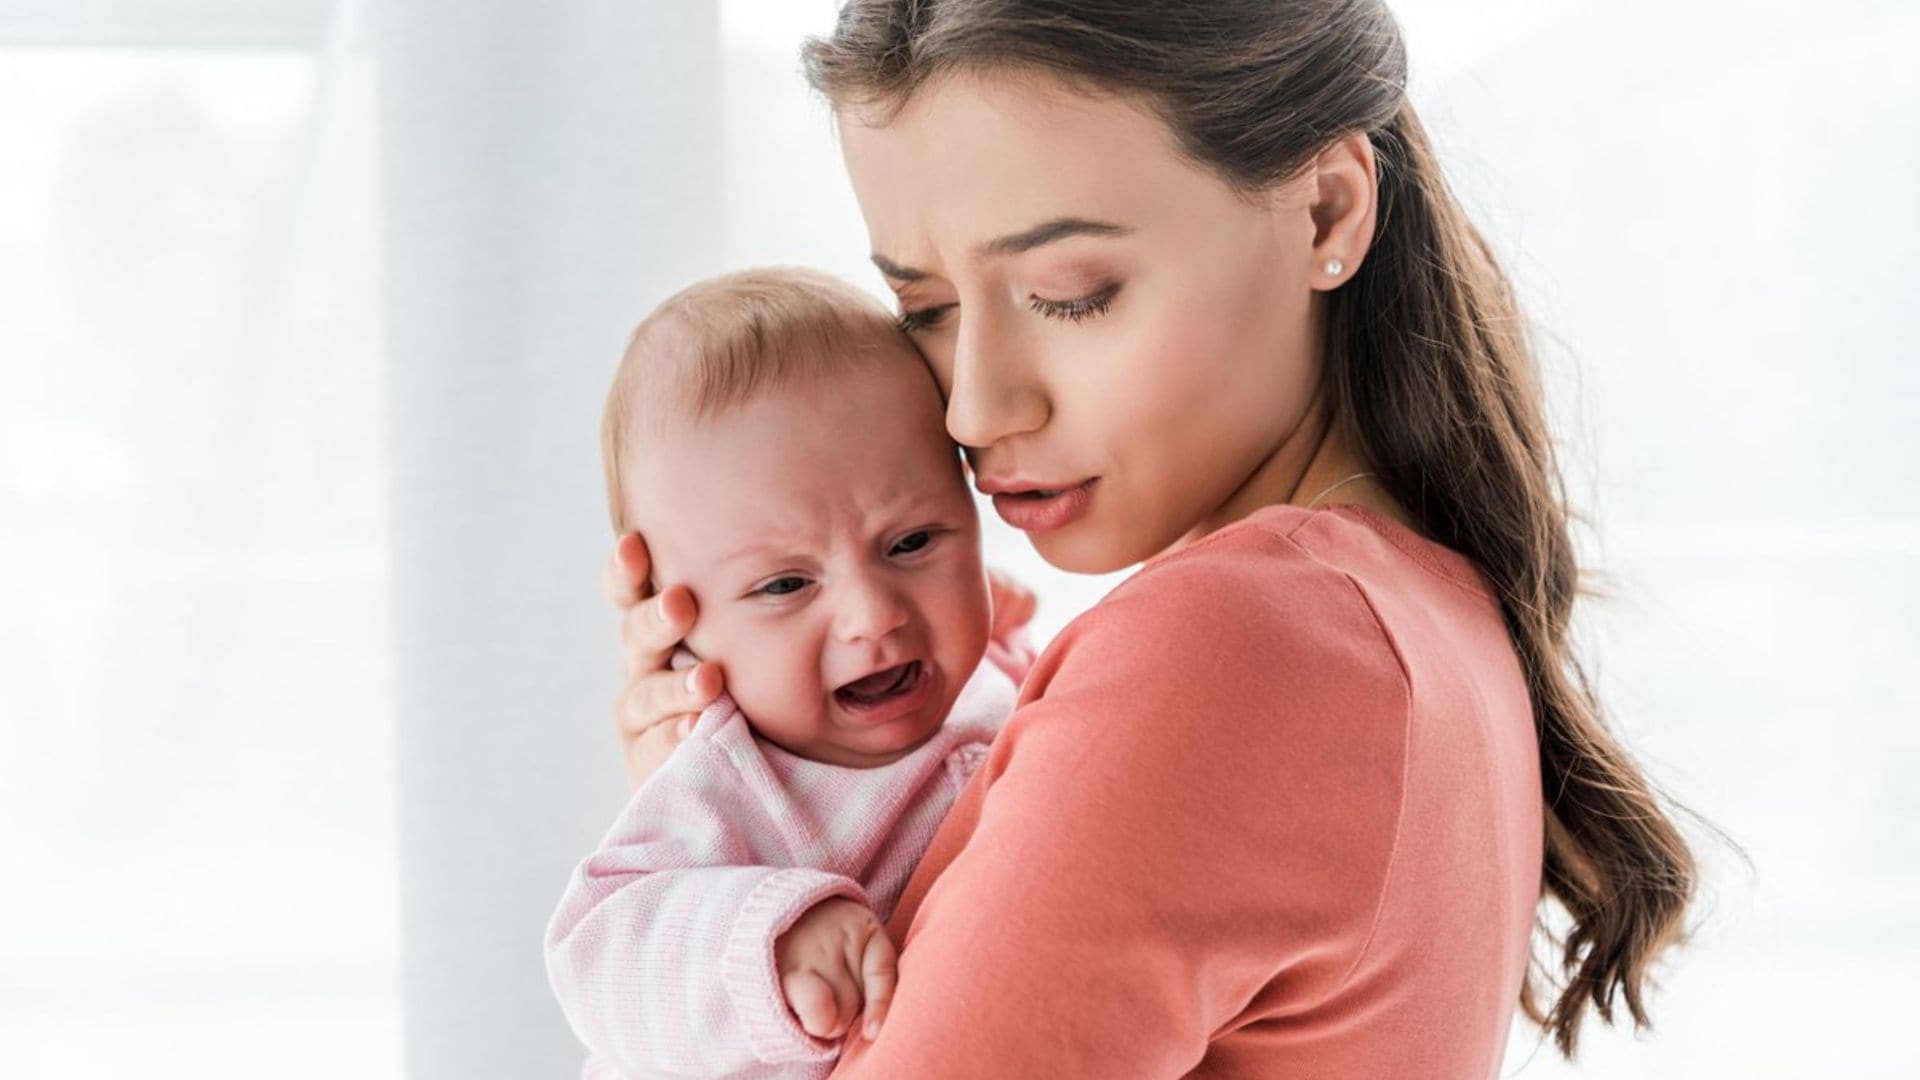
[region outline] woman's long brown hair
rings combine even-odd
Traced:
[[[1381,0],[1216,0],[1178,4],[1119,0],[855,0],[843,6],[835,32],[803,49],[808,80],[838,106],[899,106],[927,79],[958,71],[1032,69],[1136,97],[1155,106],[1191,157],[1250,194],[1295,177],[1333,138],[1364,131],[1375,149],[1379,204],[1373,245],[1352,278],[1329,296],[1325,375],[1336,415],[1355,435],[1366,461],[1430,536],[1474,559],[1494,588],[1528,680],[1537,727],[1546,810],[1541,938],[1548,948],[1527,973],[1520,1004],[1571,1058],[1588,1005],[1611,1024],[1617,995],[1638,1027],[1646,1025],[1649,965],[1678,939],[1696,884],[1696,860],[1658,793],[1614,736],[1569,638],[1572,608],[1581,586],[1564,486],[1548,429],[1533,354],[1512,290],[1486,242],[1449,190],[1406,92],[1406,56],[1399,27]],[[1564,907],[1566,927],[1556,932],[1544,917],[1547,897]]]

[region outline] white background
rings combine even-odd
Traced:
[[[606,709],[616,682],[611,621],[594,590],[606,543],[594,423],[624,329],[678,281],[744,262],[806,261],[879,288],[822,107],[797,77],[797,41],[830,25],[828,2],[533,5],[213,0],[72,4],[0,0],[0,1077],[518,1077],[566,1075],[576,1059],[538,968],[538,933],[569,865],[592,844],[622,795]],[[1507,1076],[1909,1076],[1920,1070],[1906,1015],[1920,950],[1920,690],[1919,354],[1908,321],[1920,243],[1920,8],[1890,0],[1827,4],[1399,2],[1413,58],[1413,90],[1457,189],[1500,250],[1536,325],[1591,558],[1613,594],[1584,610],[1583,637],[1618,725],[1657,779],[1745,848],[1750,864],[1696,827],[1710,873],[1695,944],[1663,970],[1652,1033],[1591,1032],[1579,1070],[1515,1027]],[[1044,637],[1114,583],[1053,573],[988,513],[990,558],[1038,587]]]

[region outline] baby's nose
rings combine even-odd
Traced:
[[[907,606],[897,592],[879,582],[863,582],[852,584],[841,598],[836,614],[836,631],[840,640],[848,642],[879,639],[904,626],[908,618]]]

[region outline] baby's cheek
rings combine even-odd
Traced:
[[[985,571],[977,557],[961,566],[947,592],[948,621],[945,630],[954,640],[957,648],[964,652],[982,651],[991,632],[992,616],[990,593]]]
[[[743,643],[730,651],[726,667],[730,693],[746,714],[774,735],[801,736],[804,732],[796,729],[812,724],[820,709],[817,677],[808,666],[797,661],[792,650],[777,648],[762,634],[761,639]]]

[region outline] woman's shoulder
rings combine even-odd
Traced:
[[[1297,541],[1294,534],[1311,519],[1306,512],[1290,506],[1269,506],[1175,549],[1153,556],[1108,596],[1118,598],[1141,593],[1162,594],[1200,590],[1211,600],[1224,600],[1231,596],[1289,592],[1302,588],[1330,588],[1339,582],[1334,569]]]
[[[1095,639],[1144,635],[1158,642],[1206,641],[1210,647],[1259,651],[1283,641],[1310,651],[1335,650],[1368,643],[1391,651],[1395,637],[1419,629],[1396,624],[1400,603],[1376,603],[1389,595],[1445,598],[1424,607],[1462,605],[1476,617],[1497,617],[1498,605],[1472,560],[1379,512],[1348,504],[1315,510],[1288,505],[1268,506],[1179,548],[1151,558],[1063,631],[1054,643],[1070,649]],[[1243,628],[1249,633],[1227,637],[1194,632],[1206,628]]]
[[[1061,633],[1069,647],[1087,638],[1143,637],[1164,646],[1184,641],[1204,641],[1208,648],[1266,650],[1279,640],[1306,647],[1342,638],[1378,639],[1380,628],[1339,547],[1363,544],[1362,526],[1318,519],[1326,516],[1288,506],[1270,506],[1181,547],[1152,557]],[[1301,530],[1313,525],[1315,535],[1302,537]],[[1325,531],[1330,526],[1335,530],[1330,546]]]
[[[1040,656],[1022,694],[1023,703],[1041,694],[1092,685],[1131,702],[1197,701],[1241,708],[1262,701],[1269,710],[1277,695],[1297,698],[1313,685],[1345,688],[1340,698],[1393,721],[1406,695],[1406,674],[1391,635],[1349,568],[1303,541],[1296,533],[1308,520],[1297,507],[1269,508],[1147,562],[1059,633]]]
[[[1054,637],[1022,689],[1020,704],[985,767],[989,781],[1074,775],[1077,781],[1033,796],[1033,805],[1060,819],[1087,817],[1070,835],[1107,829],[1130,833],[1176,805],[1179,821],[1260,823],[1258,829],[1301,829],[1300,836],[1342,836],[1353,886],[1332,891],[1365,911],[1390,848],[1401,801],[1411,726],[1412,685],[1394,643],[1358,585],[1340,566],[1316,555],[1287,534],[1291,515],[1260,515],[1150,562]],[[1269,832],[1266,858],[1310,849]]]
[[[1274,585],[1273,573],[1288,570],[1325,579],[1359,576],[1387,567],[1420,573],[1433,584],[1443,584],[1489,600],[1491,595],[1480,572],[1470,559],[1381,511],[1356,504],[1335,504],[1318,510],[1277,503],[1262,508],[1183,547],[1146,560],[1135,578],[1150,583],[1154,572],[1176,567],[1214,577],[1232,577],[1235,573]]]

